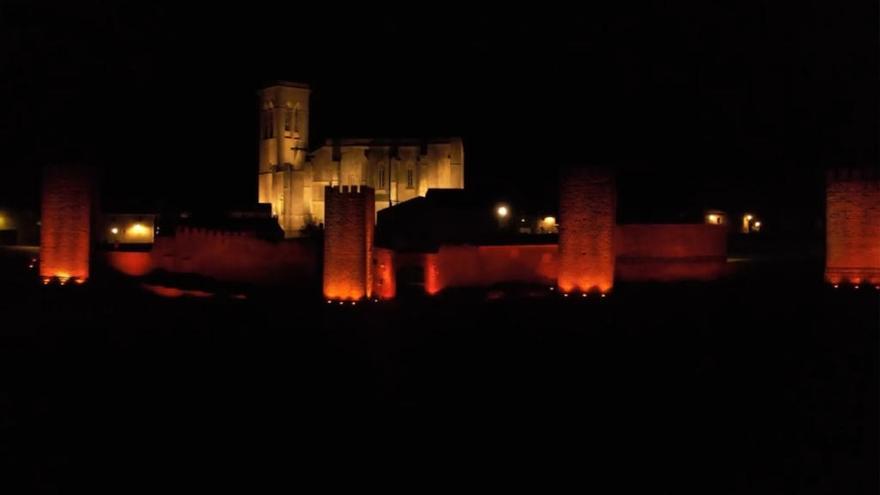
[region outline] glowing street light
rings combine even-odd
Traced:
[[[509,207],[504,204],[498,204],[495,209],[495,213],[497,218],[498,224],[498,230],[504,230],[508,225],[508,221],[511,213]]]
[[[119,233],[119,229],[116,227],[112,227],[110,230],[113,235],[117,235]]]
[[[747,234],[760,231],[762,224],[758,218],[751,214],[746,213],[743,217],[742,232]]]
[[[539,228],[540,231],[544,233],[551,233],[556,231],[558,226],[557,227],[556,218],[552,216],[545,216],[541,221]]]
[[[746,213],[742,219],[742,233],[748,234],[751,230],[751,223],[754,218],[752,214]]]

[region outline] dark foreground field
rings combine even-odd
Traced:
[[[11,473],[3,479],[33,490],[54,493],[77,487],[126,493],[138,490],[268,492],[349,483],[371,491],[402,486],[412,493],[443,484],[461,492],[514,485],[543,493],[560,484],[599,493],[630,492],[635,483],[646,493],[677,493],[691,487],[706,493],[878,493],[878,291],[831,290],[821,284],[821,262],[783,263],[756,263],[723,283],[619,287],[606,299],[526,298],[494,297],[478,292],[342,307],[297,295],[257,294],[247,299],[163,299],[141,293],[137,288],[98,280],[83,287],[43,288],[28,278],[34,275],[9,264],[2,284],[0,354],[0,458]]]

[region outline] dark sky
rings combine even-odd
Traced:
[[[409,10],[337,6],[299,11],[300,2],[190,7],[158,2],[2,2],[0,8],[0,161],[6,172],[0,185],[0,203],[35,204],[39,165],[48,161],[82,161],[103,169],[105,197],[112,203],[157,197],[186,206],[222,206],[251,201],[255,196],[256,144],[256,90],[267,81],[284,78],[312,83],[312,145],[329,136],[406,136],[461,135],[466,139],[466,185],[539,210],[555,203],[555,167],[562,162],[611,163],[621,167],[621,209],[633,218],[648,218],[656,210],[709,206],[762,209],[771,215],[821,201],[817,170],[836,164],[877,164],[878,112],[878,39],[876,2],[731,2],[725,7],[687,0],[645,6],[589,7],[576,11],[539,7],[482,10],[445,3]]]

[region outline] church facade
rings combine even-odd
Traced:
[[[329,139],[316,148],[309,148],[309,103],[310,89],[306,84],[281,82],[260,91],[260,137],[258,183],[258,202],[271,204],[273,214],[288,237],[298,236],[305,227],[323,225],[325,217],[325,186],[369,186],[375,190],[375,211],[424,195],[429,188],[460,189],[464,187],[464,153],[461,138],[401,139]]]

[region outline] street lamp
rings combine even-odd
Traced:
[[[507,205],[503,204],[496,205],[495,211],[498,221],[498,226],[499,230],[504,229],[507,225],[510,214],[510,210]]]
[[[743,216],[742,223],[742,233],[748,234],[750,231],[750,223],[754,217],[753,216],[753,215],[747,213]]]

